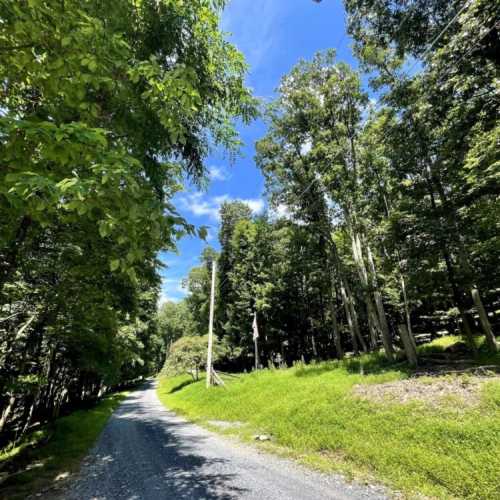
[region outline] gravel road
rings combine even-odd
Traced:
[[[188,422],[165,409],[156,397],[155,382],[148,382],[139,390],[131,393],[109,420],[95,447],[85,461],[79,474],[68,491],[64,493],[63,498],[73,500],[108,499],[124,499],[128,500],[193,499],[225,500],[236,499],[281,500],[360,499],[380,499],[388,497],[381,488],[351,484],[336,475],[324,474],[310,471],[288,460],[276,457],[217,435]]]

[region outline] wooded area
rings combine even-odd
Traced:
[[[164,345],[155,320],[160,285],[158,251],[173,249],[177,238],[196,230],[177,213],[170,200],[187,176],[200,183],[206,174],[202,159],[215,143],[232,151],[239,145],[233,123],[236,118],[245,121],[255,115],[255,102],[242,82],[246,68],[241,54],[223,39],[218,23],[223,1],[142,1],[2,0],[0,4],[0,359],[0,445],[13,438],[19,441],[32,425],[55,418],[63,407],[73,408],[99,396],[108,388],[157,371],[163,362]]]
[[[219,29],[224,0],[86,0],[0,0],[0,445],[22,438],[32,426],[94,399],[109,389],[160,370],[165,358],[181,366],[203,367],[205,359],[199,348],[207,332],[211,261],[218,258],[215,361],[230,371],[253,367],[252,318],[257,311],[262,365],[342,356],[383,349],[389,361],[402,349],[414,364],[415,343],[449,332],[463,334],[473,355],[476,337],[484,337],[488,350],[497,351],[495,332],[500,322],[499,92],[499,2],[488,0],[445,2],[438,0],[345,0],[349,29],[360,64],[358,71],[337,60],[332,50],[298,63],[279,85],[275,101],[264,110],[269,129],[257,146],[256,162],[266,178],[269,213],[255,217],[243,202],[226,203],[221,208],[220,253],[208,247],[187,280],[188,297],[178,304],[167,303],[156,315],[161,281],[158,251],[174,249],[176,241],[185,235],[206,234],[179,215],[171,200],[188,180],[201,187],[208,179],[204,159],[216,145],[235,155],[240,144],[234,123],[256,118],[258,103],[244,84],[247,68],[242,56]]]
[[[219,255],[208,247],[188,278],[188,297],[178,305],[168,304],[160,315],[168,326],[164,331],[172,341],[184,333],[205,335],[208,321],[209,270],[212,258],[219,259],[216,323],[221,345],[227,351],[219,366],[241,370],[253,367],[252,318],[255,310],[259,320],[261,361],[263,365],[344,357],[346,351],[357,353],[382,349],[390,361],[402,350],[411,365],[418,364],[416,345],[445,334],[462,334],[473,358],[480,336],[492,353],[498,349],[494,332],[500,324],[499,279],[500,246],[498,84],[499,57],[498,24],[500,6],[498,2],[378,1],[345,1],[349,25],[362,70],[356,70],[337,60],[333,50],[319,54],[311,61],[300,61],[282,80],[275,100],[266,110],[268,133],[257,145],[256,162],[266,178],[269,213],[257,217],[241,202],[225,203],[220,210]],[[182,327],[168,311],[182,311]],[[361,82],[369,77],[372,98]]]

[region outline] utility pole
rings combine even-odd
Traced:
[[[215,296],[215,287],[216,267],[216,263],[215,258],[212,262],[212,271],[211,292],[210,303],[209,322],[208,345],[207,361],[206,372],[206,387],[208,388],[212,383],[212,374],[213,370],[212,365],[212,357],[213,335],[214,308]]]
[[[257,314],[255,310],[254,315],[254,317],[252,326],[253,332],[254,347],[255,359],[255,370],[258,370],[260,365],[259,353],[258,348],[258,340],[259,334],[257,320]]]

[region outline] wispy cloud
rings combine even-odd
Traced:
[[[180,207],[197,217],[207,217],[213,221],[218,222],[220,218],[220,214],[219,213],[221,205],[225,202],[236,201],[240,201],[248,205],[254,214],[262,213],[265,207],[265,203],[263,199],[259,198],[250,198],[246,199],[242,198],[234,198],[227,194],[211,197],[206,196],[201,192],[182,194],[179,198],[179,203]]]
[[[187,290],[182,286],[183,278],[172,279],[162,278],[162,287],[160,296],[159,301],[160,306],[166,302],[178,302],[184,298],[187,294]]]
[[[223,13],[222,28],[226,32],[238,34],[231,39],[245,55],[248,62],[254,71],[258,68],[276,45],[279,37],[279,19],[283,14],[282,10],[283,2],[276,0],[251,0],[243,1],[232,1]]]
[[[230,174],[226,168],[225,167],[211,166],[209,169],[209,179],[212,181],[224,181],[229,179],[230,178]]]
[[[284,218],[285,219],[291,220],[293,219],[292,214],[289,207],[285,204],[280,204],[270,210],[270,212],[271,218],[280,219]]]

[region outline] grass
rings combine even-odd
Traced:
[[[450,335],[441,337],[419,347],[418,349],[420,354],[424,356],[428,354],[435,354],[444,353],[446,350],[454,345],[461,343],[465,343],[463,337],[455,335]],[[473,361],[477,364],[486,365],[500,365],[500,352],[494,353],[488,350],[485,337],[481,336],[482,337],[475,337],[474,339],[477,350],[477,354]]]
[[[78,470],[80,462],[97,439],[108,419],[127,394],[123,392],[108,396],[93,408],[77,411],[68,416],[60,418],[50,427],[46,427],[32,434],[21,444],[14,448],[0,451],[0,473],[9,470],[10,477],[0,484],[0,498],[12,500],[25,499],[28,495],[61,485],[73,472]]]
[[[263,370],[226,381],[226,388],[216,387],[206,390],[203,381],[189,384],[188,377],[161,378],[158,391],[161,401],[168,407],[203,425],[210,426],[209,420],[239,421],[247,425],[218,431],[251,440],[254,433],[271,434],[274,451],[284,453],[310,465],[326,470],[337,470],[357,479],[378,480],[403,493],[410,498],[421,497],[487,499],[500,498],[498,475],[500,468],[500,382],[489,382],[483,386],[480,406],[466,410],[454,401],[445,402],[437,409],[418,402],[404,404],[394,403],[379,404],[360,399],[350,393],[355,384],[376,384],[408,378],[408,371],[400,365],[388,366],[379,356],[369,355],[343,362],[328,362],[305,366],[300,364],[287,370]]]

